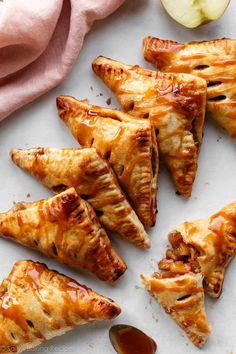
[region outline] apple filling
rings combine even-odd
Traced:
[[[171,278],[192,272],[193,273],[197,273],[201,272],[200,265],[198,261],[198,257],[200,256],[200,252],[194,247],[185,243],[182,236],[179,232],[175,231],[169,235],[169,240],[172,248],[167,250],[166,257],[159,262],[159,268],[162,273],[155,273],[155,277],[160,278]]]

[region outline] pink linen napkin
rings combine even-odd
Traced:
[[[104,18],[117,9],[125,0],[19,0],[0,0],[0,121],[4,118],[17,109],[30,102],[59,84],[67,75],[76,59],[82,47],[85,34],[86,34],[95,20]]]

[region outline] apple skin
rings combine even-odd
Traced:
[[[212,14],[210,9],[212,1],[210,0],[205,0],[204,2],[205,8],[201,7],[201,1],[203,0],[198,0],[198,4],[199,8],[196,7],[196,4],[191,4],[192,0],[178,0],[178,9],[176,12],[176,3],[172,9],[173,0],[160,0],[164,8],[170,16],[177,22],[186,27],[191,29],[196,28],[218,19],[224,14],[229,5],[231,0],[215,0],[215,2],[219,4],[218,11],[212,10]],[[189,13],[189,19],[185,16],[188,11]],[[181,15],[181,6],[183,10]]]

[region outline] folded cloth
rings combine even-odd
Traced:
[[[0,0],[0,120],[4,118],[17,109],[30,102],[59,84],[67,75],[76,59],[81,49],[85,35],[88,31],[95,20],[104,18],[110,14],[122,4],[125,0],[42,0],[38,1],[32,0]]]

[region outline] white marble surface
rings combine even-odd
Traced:
[[[0,124],[0,184],[1,188],[0,209],[4,211],[11,207],[13,201],[26,200],[37,200],[51,195],[51,193],[32,178],[14,166],[9,158],[9,151],[12,147],[25,148],[40,146],[63,147],[77,147],[76,142],[64,124],[58,119],[55,107],[55,97],[60,94],[68,94],[81,98],[89,98],[91,102],[104,105],[108,97],[112,96],[112,106],[118,107],[114,97],[91,71],[90,66],[92,59],[98,55],[105,55],[132,64],[138,64],[148,67],[152,67],[143,61],[141,48],[142,40],[145,35],[153,35],[168,39],[186,40],[200,40],[223,37],[236,37],[235,28],[236,1],[232,0],[230,6],[225,14],[220,20],[195,30],[185,29],[170,19],[161,6],[159,0],[127,0],[125,4],[107,20],[96,24],[86,38],[84,47],[73,70],[65,82],[48,94],[16,113]],[[159,212],[156,226],[150,233],[152,247],[150,251],[139,250],[116,237],[112,237],[113,243],[119,253],[126,261],[129,267],[128,271],[118,283],[113,286],[106,285],[88,274],[74,271],[37,253],[6,240],[0,240],[0,258],[1,280],[7,275],[16,259],[31,259],[45,262],[49,266],[73,277],[81,282],[114,299],[122,306],[123,312],[114,323],[129,323],[138,327],[146,332],[158,342],[158,353],[165,354],[199,353],[198,349],[194,348],[174,322],[164,313],[155,301],[150,301],[149,295],[142,289],[136,289],[135,285],[140,285],[139,273],[151,274],[156,267],[156,260],[160,259],[164,253],[167,245],[167,234],[175,226],[183,221],[210,215],[226,204],[236,199],[236,147],[230,137],[213,123],[207,119],[204,131],[204,141],[200,155],[199,168],[191,199],[186,201],[175,195],[175,190],[168,175],[162,168],[159,180]],[[227,274],[222,297],[217,302],[207,299],[206,304],[207,311],[212,327],[212,334],[202,352],[206,354],[217,354],[236,353],[236,337],[235,333],[236,309],[234,305],[236,298],[236,263],[233,261]],[[76,354],[104,354],[113,353],[108,337],[109,322],[81,327],[72,331],[64,336],[57,338],[30,352],[44,353],[49,352],[59,353],[64,352]],[[26,199],[28,192],[32,196]],[[101,93],[105,95],[96,97]]]

